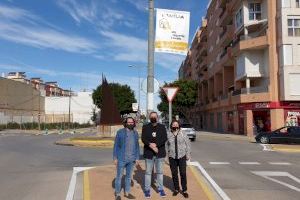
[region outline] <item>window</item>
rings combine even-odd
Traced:
[[[249,20],[261,20],[261,4],[259,3],[250,3],[249,6]]]
[[[288,36],[300,37],[300,18],[298,19],[288,19]]]
[[[236,28],[239,28],[243,23],[243,12],[241,7],[238,12],[236,14],[235,18],[236,24]]]
[[[296,8],[299,8],[300,7],[299,2],[299,0],[296,0]]]

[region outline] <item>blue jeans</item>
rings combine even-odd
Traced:
[[[126,168],[125,185],[125,192],[128,193],[130,192],[131,186],[131,179],[133,168],[135,164],[135,162],[133,161],[127,162],[118,160],[117,167],[117,174],[115,180],[115,194],[120,194],[121,190],[121,181],[123,174],[124,168]]]
[[[145,179],[145,191],[149,191],[151,186],[151,178],[152,174],[153,166],[155,163],[155,168],[157,176],[158,190],[163,190],[163,168],[164,158],[158,158],[154,157],[151,159],[145,159],[146,168]]]

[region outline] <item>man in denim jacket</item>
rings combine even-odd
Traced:
[[[140,154],[139,141],[139,137],[137,131],[133,128],[135,128],[135,120],[131,117],[126,118],[125,128],[118,130],[117,134],[115,138],[113,156],[114,163],[117,168],[117,172],[115,180],[115,194],[116,200],[122,200],[120,195],[121,191],[121,181],[124,169],[126,169],[125,184],[125,197],[129,199],[136,199],[130,192],[131,182],[131,178],[134,165],[137,164],[138,166],[138,162]]]

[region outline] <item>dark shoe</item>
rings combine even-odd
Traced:
[[[179,192],[178,190],[175,190],[172,195],[175,196],[177,196]]]
[[[129,193],[130,194],[126,194],[123,196],[129,199],[136,199],[136,197]]]
[[[159,190],[160,197],[166,197],[166,192],[165,194],[164,190]]]
[[[184,197],[185,198],[189,198],[189,196],[187,192],[183,192],[182,194]]]
[[[145,198],[149,199],[150,198],[151,198],[150,190],[144,192]]]
[[[121,196],[120,195],[116,195],[115,198],[115,200],[121,200]]]

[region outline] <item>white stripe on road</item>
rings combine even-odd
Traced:
[[[291,163],[285,162],[269,162],[270,165],[291,165]]]
[[[190,165],[195,166],[199,169],[202,174],[203,175],[204,175],[206,179],[212,186],[220,196],[223,200],[230,200],[230,199],[227,195],[220,187],[211,177],[206,171],[200,164],[199,162],[189,162]]]
[[[276,177],[287,177],[293,180],[299,184],[300,184],[300,179],[299,179],[296,177],[287,172],[283,172],[269,171],[252,171],[253,174],[260,176],[264,178],[280,184],[298,192],[300,192],[300,188],[296,187],[297,186],[291,185],[289,184],[280,180],[277,180]],[[274,177],[276,178],[273,178]]]
[[[227,162],[209,162],[209,164],[214,165],[228,165],[231,163]]]
[[[256,162],[239,162],[240,165],[260,165],[260,163]]]
[[[75,191],[76,182],[77,178],[77,174],[82,171],[87,170],[94,168],[95,167],[73,167],[73,171],[69,186],[66,198],[66,200],[73,200],[73,198]]]
[[[259,145],[263,146],[263,151],[275,151],[271,149],[273,148],[268,144],[261,144]]]

